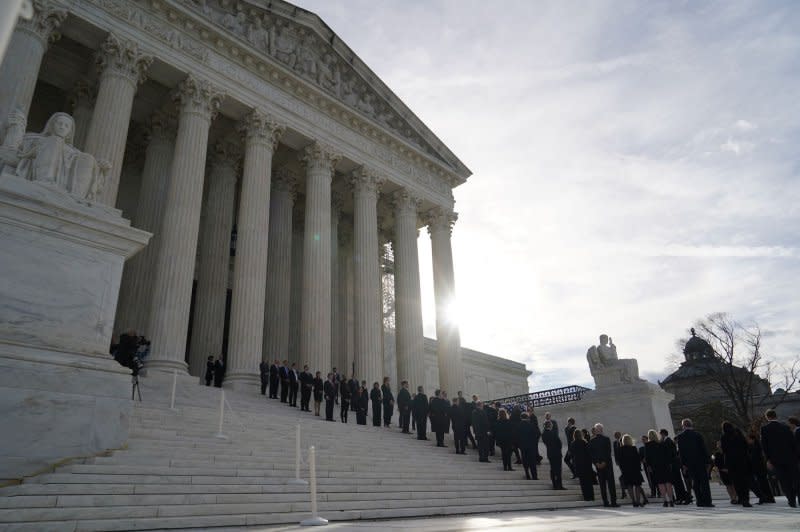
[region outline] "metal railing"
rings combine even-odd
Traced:
[[[524,405],[529,408],[531,407],[536,408],[576,401],[580,401],[584,393],[592,390],[581,386],[573,385],[568,386],[508,397],[495,399],[484,402],[488,404],[500,403],[505,406],[509,406]]]

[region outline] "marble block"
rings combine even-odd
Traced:
[[[31,474],[62,459],[90,454],[123,445],[127,438],[131,404],[131,371],[117,364],[108,353],[124,261],[145,246],[150,237],[148,233],[132,228],[117,210],[87,202],[46,184],[29,181],[4,171],[0,178],[0,286],[0,413],[4,422],[0,443],[0,478],[9,479]]]

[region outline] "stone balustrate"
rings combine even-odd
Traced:
[[[152,344],[148,368],[186,371],[184,360],[202,199],[204,175],[209,128],[224,95],[209,82],[190,76],[179,84],[175,97],[180,104],[179,123],[170,181],[167,191],[155,277],[148,332],[151,336]]]
[[[9,114],[19,109],[27,116],[33,96],[43,56],[49,43],[60,37],[57,30],[66,18],[67,12],[62,4],[49,0],[33,0],[34,13],[31,19],[19,19],[12,35],[5,57],[0,65],[0,135],[3,134]]]
[[[293,240],[292,236],[293,206],[295,201],[298,176],[290,168],[282,167],[276,171],[272,184],[272,191],[270,199],[270,213],[268,243],[268,253],[266,285],[266,301],[262,360],[269,361],[288,359],[291,309],[292,273],[292,252]]]
[[[138,85],[145,79],[146,72],[153,60],[152,56],[144,54],[139,48],[137,43],[119,38],[110,33],[108,37],[102,44],[96,58],[100,72],[96,103],[85,141],[85,149],[99,160],[107,161],[111,165],[101,199],[103,204],[115,206],[134,96]]]
[[[382,310],[381,291],[378,259],[379,255],[377,205],[379,189],[383,181],[373,170],[362,167],[353,172],[351,179],[354,197],[354,236],[353,240],[354,282],[354,352],[356,371],[359,378],[368,382],[381,381],[383,376],[382,341]]]
[[[437,347],[440,386],[451,394],[463,388],[465,382],[461,351],[459,327],[453,314],[455,306],[455,290],[453,260],[451,242],[452,227],[458,217],[453,211],[437,207],[427,212],[428,230],[431,238],[432,248],[433,275],[436,312]]]
[[[402,189],[393,194],[394,220],[395,313],[397,368],[399,380],[408,380],[412,390],[425,383],[424,352],[419,261],[417,223],[420,200],[406,190]]]
[[[236,187],[240,167],[241,153],[238,144],[229,140],[216,142],[210,156],[210,169],[201,222],[199,258],[193,326],[190,344],[189,374],[203,378],[208,356],[220,357],[223,350],[223,339],[230,259],[231,232],[233,227]]]
[[[242,184],[237,225],[237,249],[234,266],[228,359],[228,366],[225,383],[235,388],[257,385],[259,381],[259,367],[262,357],[268,249],[269,215],[272,157],[284,127],[262,112],[256,110],[249,113],[238,126],[245,138],[245,151]]]
[[[329,372],[331,367],[331,214],[331,182],[335,165],[340,157],[329,148],[318,143],[315,143],[305,149],[303,159],[306,169],[306,192],[303,257],[303,270],[300,342],[300,366],[307,363],[312,371]]]

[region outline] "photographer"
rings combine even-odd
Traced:
[[[144,348],[145,353],[149,348],[150,342],[143,337],[137,336],[135,331],[129,330],[119,336],[119,343],[111,345],[111,354],[118,363],[123,366],[131,369],[134,375],[138,375],[139,370],[143,367],[143,363],[139,357],[139,352],[140,348]]]

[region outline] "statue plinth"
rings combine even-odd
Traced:
[[[127,439],[131,386],[130,371],[116,363],[108,354],[124,261],[146,245],[151,234],[131,227],[118,210],[92,202],[90,191],[65,189],[61,183],[23,177],[8,159],[0,178],[0,322],[0,409],[7,427],[0,439],[0,479],[18,478],[64,458],[89,455],[102,450],[121,446]],[[73,168],[74,183],[86,183],[79,164]],[[51,149],[48,155],[61,153]]]

